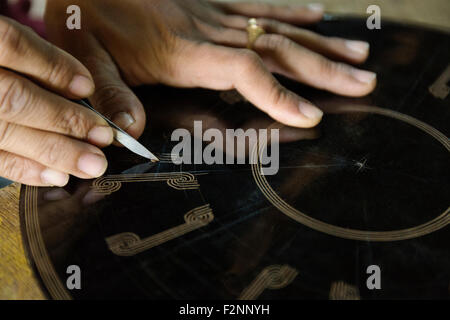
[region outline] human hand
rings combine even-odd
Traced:
[[[217,90],[236,89],[252,103],[275,119],[285,124],[298,127],[313,127],[319,123],[323,114],[316,106],[283,87],[270,72],[278,73],[312,86],[346,96],[362,96],[371,92],[376,84],[376,74],[357,69],[341,62],[333,62],[330,58],[359,64],[367,59],[369,48],[369,43],[335,38],[327,38],[290,24],[303,24],[318,22],[323,17],[323,9],[318,5],[306,7],[296,6],[276,7],[266,4],[232,3],[221,3],[198,0],[98,0],[94,1],[76,0],[50,0],[47,7],[46,20],[50,39],[80,59],[93,74],[97,89],[92,98],[93,105],[137,138],[145,128],[145,115],[142,105],[127,86],[161,83],[179,87],[202,87]],[[258,17],[258,23],[267,30],[267,34],[260,36],[254,45],[254,51],[245,48],[247,44],[247,24],[250,17]],[[79,5],[82,13],[82,30],[69,30],[65,27],[67,7],[73,4]]]
[[[69,174],[82,178],[94,178],[103,174],[107,166],[106,158],[99,148],[111,144],[113,140],[113,132],[106,122],[91,111],[68,100],[88,97],[94,90],[94,83],[88,70],[73,57],[42,39],[30,29],[21,25],[14,21],[0,16],[0,44],[2,48],[0,55],[0,116],[0,176],[21,183],[37,186],[65,186],[69,179]]]

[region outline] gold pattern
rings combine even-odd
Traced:
[[[283,288],[289,285],[298,275],[298,271],[288,265],[273,265],[268,267],[261,271],[252,283],[244,290],[238,300],[255,300],[262,294],[265,289],[278,290]]]
[[[0,288],[0,300],[40,300],[46,298],[37,280],[38,276],[33,271],[30,259],[27,259],[25,244],[22,238],[21,230],[23,227],[18,214],[19,210],[20,184],[15,183],[0,190]]]
[[[273,189],[268,182],[266,178],[262,173],[262,167],[258,157],[267,145],[261,144],[259,150],[257,144],[253,150],[252,155],[254,161],[252,167],[253,176],[260,190],[269,201],[285,215],[298,222],[315,230],[338,237],[348,239],[366,241],[396,241],[415,238],[434,232],[447,226],[450,221],[450,207],[445,210],[441,215],[430,221],[418,226],[406,229],[390,231],[366,231],[340,227],[317,220],[294,208],[281,198]],[[416,127],[435,138],[439,142],[450,152],[450,143],[448,138],[442,133],[427,124],[407,115],[390,110],[376,107],[346,105],[348,106],[341,106],[339,111],[348,112],[366,112],[390,117],[404,122]]]
[[[348,284],[342,281],[337,281],[339,282],[334,282],[331,284],[329,298],[331,300],[360,300],[360,296],[358,288],[354,286]]]
[[[140,239],[140,237],[133,233],[123,233],[106,238],[106,241],[111,251],[118,256],[133,256],[143,252],[186,234],[207,225],[214,220],[214,216],[209,204],[190,210],[184,217],[185,223],[176,227],[172,228],[149,237],[145,239]]]
[[[182,160],[178,154],[164,153],[162,153],[157,155],[160,163],[171,163],[173,164],[178,163]],[[174,157],[176,161],[176,162],[173,161]]]
[[[249,49],[253,49],[255,43],[258,38],[262,35],[266,33],[264,29],[258,25],[257,21],[255,18],[251,18],[248,22],[247,33],[248,31],[248,41],[247,48]]]
[[[166,181],[169,186],[177,190],[194,190],[199,188],[199,184],[194,175],[187,173],[178,172],[180,173],[149,173],[141,174],[119,175],[112,175],[101,177],[95,180],[92,187],[98,194],[109,195],[121,189],[122,183],[143,182],[149,182]]]
[[[58,300],[71,300],[72,298],[57,275],[53,265],[50,260],[43,239],[39,222],[39,216],[37,213],[37,188],[27,186],[25,192],[24,210],[25,226],[26,233],[31,254],[36,265],[38,271],[45,285],[53,299]]]

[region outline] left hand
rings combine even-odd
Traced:
[[[361,63],[368,57],[369,47],[368,43],[337,38],[328,38],[290,24],[302,25],[317,22],[323,17],[323,9],[317,6],[274,6],[266,4],[234,3],[220,3],[201,0],[48,0],[46,22],[50,39],[82,61],[93,74],[97,90],[91,99],[94,106],[137,138],[143,132],[145,125],[145,113],[142,105],[127,86],[161,83],[181,87],[202,87],[217,90],[236,89],[252,103],[275,119],[287,125],[306,128],[317,125],[323,114],[315,105],[283,87],[270,72],[275,72],[312,86],[346,96],[362,96],[371,92],[376,84],[376,75],[330,59],[340,60],[352,63]],[[247,41],[246,27],[250,17],[258,17],[258,23],[268,31],[255,42],[254,51],[246,49]],[[82,14],[81,30],[68,30],[66,26],[66,8],[74,4],[80,6]]]

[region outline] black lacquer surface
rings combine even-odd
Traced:
[[[386,23],[380,31],[368,31],[363,20],[338,20],[320,23],[316,28],[320,33],[370,41],[372,55],[364,67],[378,73],[378,88],[368,97],[357,99],[338,97],[282,79],[285,85],[327,110],[323,123],[318,128],[306,130],[283,128],[293,139],[280,145],[280,169],[278,175],[265,177],[268,184],[284,203],[311,218],[335,227],[366,232],[385,232],[415,228],[443,215],[438,228],[422,235],[417,230],[406,233],[409,239],[394,241],[389,238],[356,240],[311,228],[293,219],[270,202],[256,182],[251,165],[176,165],[167,160],[148,169],[148,173],[158,174],[183,172],[195,175],[199,188],[177,190],[164,181],[124,182],[117,191],[101,196],[92,193],[92,181],[73,181],[66,190],[68,199],[56,201],[44,200],[49,189],[23,188],[21,208],[24,228],[31,257],[51,296],[58,298],[52,278],[65,288],[67,265],[79,265],[82,271],[82,290],[65,291],[75,299],[119,298],[182,299],[335,299],[358,298],[364,299],[449,298],[450,272],[448,217],[450,171],[448,145],[450,107],[449,98],[437,98],[428,90],[449,65],[450,36],[438,32]],[[170,153],[175,143],[169,141],[172,130],[180,127],[191,128],[193,120],[202,120],[206,128],[266,128],[274,122],[238,97],[235,103],[221,93],[202,90],[185,90],[162,87],[142,87],[136,90],[149,111],[148,129],[140,141],[159,155]],[[161,243],[131,256],[115,255],[105,239],[125,232],[132,233],[144,239],[184,224],[184,215],[191,210],[209,204],[214,217],[212,221],[194,230]],[[119,175],[129,168],[142,164],[143,160],[122,149],[112,147],[107,150],[110,166],[107,175]],[[381,270],[381,290],[368,290],[366,268],[377,264]],[[375,106],[417,119],[415,125],[389,115],[375,114],[368,106]],[[39,253],[33,227],[39,229],[50,264],[45,264],[46,257]],[[441,141],[421,128],[421,122],[441,133]],[[38,218],[39,226],[29,222],[32,215]],[[360,111],[344,111],[353,106],[362,106]],[[29,204],[35,194],[35,207]],[[260,279],[260,286],[254,284],[254,279]]]

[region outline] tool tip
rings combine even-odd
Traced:
[[[158,162],[160,161],[155,155],[151,154],[151,156],[147,157],[151,162]]]

